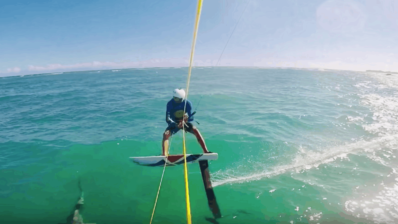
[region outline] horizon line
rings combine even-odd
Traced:
[[[247,68],[270,69],[292,69],[307,70],[330,71],[338,71],[361,72],[374,72],[387,73],[398,74],[398,72],[391,71],[373,70],[354,70],[340,69],[322,68],[300,67],[276,67],[254,66],[242,66],[236,65],[238,66],[194,66],[193,69],[198,68]],[[153,69],[162,69],[183,68],[187,68],[188,70],[188,66],[168,67],[156,66],[152,66],[154,67],[135,67],[127,68],[95,69],[84,70],[64,71],[55,71],[42,73],[22,74],[13,74],[4,76],[0,76],[0,78],[20,76],[21,77],[27,76],[42,75],[50,74],[54,75],[58,73],[62,74],[67,73],[86,72],[97,71],[95,72],[102,71],[122,70],[126,70]]]

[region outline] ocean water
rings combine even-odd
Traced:
[[[398,223],[398,75],[339,71],[242,68],[195,68],[192,75],[189,98],[197,112],[195,118],[210,150],[219,153],[219,160],[210,162],[213,186],[223,217],[214,221],[209,210],[198,164],[188,165],[192,216],[192,223]],[[161,154],[161,138],[166,125],[164,120],[166,103],[172,96],[173,88],[186,87],[187,68],[135,69],[75,72],[0,78],[0,223],[65,223],[79,196],[78,182],[79,178],[85,194],[85,204],[82,212],[85,222],[101,224],[149,223],[152,210],[162,171],[162,167],[144,167],[131,163],[127,157],[157,155]],[[186,223],[183,166],[167,167],[153,223]],[[182,153],[182,133],[173,136],[170,153]],[[201,149],[193,136],[187,135],[187,153],[200,153]]]

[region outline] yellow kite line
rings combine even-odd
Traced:
[[[186,107],[186,103],[188,99],[189,89],[190,80],[192,68],[194,54],[199,24],[202,6],[202,0],[198,0],[196,15],[194,30],[193,38],[190,57],[188,76],[187,80],[186,93],[185,103],[184,110],[184,115],[185,113]],[[185,134],[185,125],[183,125],[183,144],[184,166],[184,173],[185,183],[186,203],[187,223],[190,224],[192,223],[191,216],[190,202],[189,195],[188,171],[187,168],[186,155]]]

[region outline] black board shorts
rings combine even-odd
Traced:
[[[182,130],[178,128],[178,124],[174,123],[171,123],[166,129],[165,131],[169,130],[172,134],[178,133],[177,132],[180,130]],[[187,123],[185,124],[189,127],[185,127],[185,131],[187,132],[191,132],[193,128],[193,124],[191,123]]]

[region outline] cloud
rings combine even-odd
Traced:
[[[354,1],[348,0],[328,0],[319,6],[317,10],[317,21],[320,26],[324,29],[330,32],[345,33],[350,33],[361,30],[364,26],[366,22],[367,17],[365,11],[362,6],[358,3]]]
[[[12,67],[14,68],[9,68],[4,72],[0,72],[1,73],[17,73],[21,72],[21,69],[18,67]]]
[[[8,68],[7,71],[9,73],[18,73],[22,70],[18,67],[13,67],[15,68]]]
[[[97,61],[81,63],[71,64],[51,64],[44,66],[29,65],[28,69],[29,71],[36,72],[62,71],[68,71],[75,70],[75,71],[80,69],[84,70],[91,69],[102,69],[125,68],[131,68],[154,67],[179,67],[188,65],[188,59],[178,58],[176,59],[152,59],[144,61],[130,61],[126,60],[117,62],[111,62],[107,61],[103,62]]]
[[[84,68],[98,68],[103,67],[112,66],[116,65],[116,63],[108,62],[103,62],[93,61],[95,62],[81,63],[67,65],[59,64],[50,64],[46,66],[40,66],[30,65],[28,68],[29,71],[45,71],[62,70],[66,70]]]

